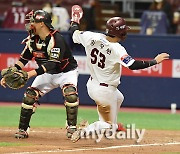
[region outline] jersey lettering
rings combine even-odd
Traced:
[[[92,64],[96,64],[97,62],[98,67],[102,68],[102,70],[105,66],[105,62],[106,58],[105,55],[100,52],[99,51],[97,48],[93,48],[95,49],[92,49],[91,54],[91,62]],[[98,63],[97,61],[97,58],[99,55],[100,59]]]
[[[34,51],[33,54],[34,57],[39,58],[45,58],[45,53],[43,52],[36,51],[38,52]]]
[[[99,52],[99,50],[95,48],[91,51],[91,62],[92,64],[96,64],[97,60],[97,56]]]
[[[60,48],[53,48],[52,50],[51,48],[50,59],[57,59],[58,60],[60,56]]]
[[[102,68],[102,70],[105,66],[105,59],[106,59],[105,55],[100,52],[99,57],[100,55],[100,61],[98,63],[98,67]]]

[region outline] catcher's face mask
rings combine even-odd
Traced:
[[[34,17],[34,11],[32,10],[31,12],[26,15],[25,22],[25,27],[28,32],[30,36],[36,33],[34,32],[36,31],[34,26],[33,25],[34,21],[35,22],[33,15]]]

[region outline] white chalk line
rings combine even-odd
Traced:
[[[57,131],[47,131],[49,132],[45,131],[39,131],[35,130],[37,131],[31,130],[30,129],[30,133],[45,133],[48,134],[46,133],[50,134],[54,133],[55,134],[59,134],[59,131],[61,131],[61,129],[58,130],[57,128]],[[0,133],[1,131],[6,132],[15,132],[19,129],[13,130],[12,130],[8,129],[10,130],[0,129]]]
[[[173,142],[171,143],[156,143],[150,144],[134,145],[128,145],[116,146],[112,146],[100,148],[94,148],[78,149],[71,149],[63,150],[59,149],[55,150],[42,151],[34,152],[25,152],[9,153],[10,154],[33,154],[46,153],[50,153],[65,152],[70,152],[85,151],[100,150],[115,149],[125,148],[138,147],[142,147],[157,146],[161,146],[176,145],[180,145],[180,142]]]
[[[96,147],[98,148],[93,148],[77,149],[67,149],[63,150],[59,149],[51,150],[44,151],[32,152],[23,152],[11,153],[7,153],[10,154],[31,154],[46,153],[50,153],[65,152],[71,152],[84,151],[99,150],[115,149],[125,148],[138,147],[142,147],[157,146],[161,146],[176,145],[180,145],[180,142],[170,142],[166,143],[160,143],[144,144],[138,144],[126,145],[116,146],[112,146],[100,148]],[[54,132],[48,131],[50,132],[44,131],[32,131],[32,130],[29,132],[36,133],[60,133],[56,131]],[[10,129],[8,130],[4,129],[0,129],[0,131],[4,131],[9,132],[16,131],[14,130],[10,130]]]

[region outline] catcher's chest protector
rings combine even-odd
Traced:
[[[37,37],[32,38],[30,45],[30,46],[32,49],[33,57],[35,57],[35,61],[39,64],[37,65],[42,65],[42,64],[47,62],[49,58],[48,52],[49,54],[48,47],[52,44],[48,44],[50,43],[51,36],[47,36],[45,41],[40,40],[40,39],[41,38]]]

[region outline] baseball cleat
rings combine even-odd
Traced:
[[[75,126],[68,126],[66,127],[67,131],[66,136],[69,138],[71,138],[72,134],[77,130],[77,127]]]
[[[28,138],[29,137],[29,133],[27,132],[30,130],[24,131],[26,130],[20,129],[19,128],[18,132],[15,133],[15,138],[20,139]],[[29,128],[28,127],[28,129],[29,129]]]
[[[80,24],[80,19],[81,19],[83,15],[83,11],[81,7],[78,5],[73,5],[72,8],[71,16],[71,20],[72,22],[76,22],[76,23]]]
[[[81,130],[87,127],[89,124],[87,120],[82,120],[79,124],[79,126],[77,130],[72,134],[71,139],[73,143],[77,142],[81,137]]]
[[[79,129],[73,133],[71,137],[72,142],[74,143],[78,141],[81,137],[81,129]]]
[[[118,123],[117,125],[118,125],[117,131],[121,131],[126,132],[127,131],[125,127],[124,127],[122,123]]]

